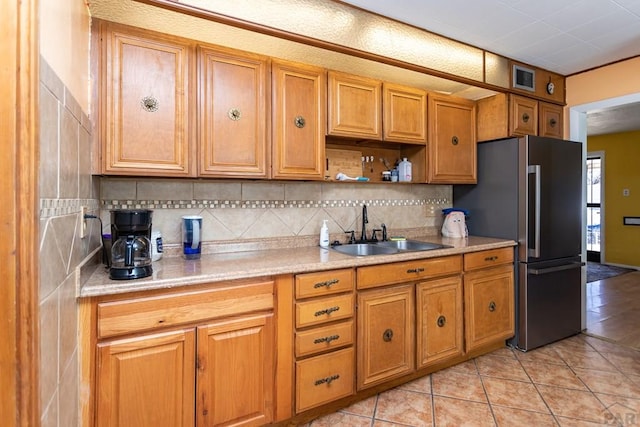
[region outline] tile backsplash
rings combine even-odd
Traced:
[[[423,234],[438,234],[442,223],[442,209],[452,206],[452,187],[448,185],[360,183],[222,181],[116,178],[101,178],[101,214],[105,233],[110,229],[110,209],[153,209],[153,229],[161,231],[165,246],[179,245],[181,241],[181,215],[203,215],[203,243],[242,242],[263,239],[286,238],[299,238],[316,245],[322,221],[327,218],[331,240],[345,241],[347,231],[354,230],[360,236],[362,205],[366,203],[368,211],[367,233],[385,223],[391,235],[417,229]]]

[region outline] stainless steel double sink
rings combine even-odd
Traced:
[[[391,254],[404,252],[427,251],[452,247],[451,246],[415,240],[399,240],[397,241],[387,241],[360,243],[347,244],[332,246],[332,249],[338,252],[354,256],[365,256]]]

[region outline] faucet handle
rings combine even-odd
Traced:
[[[382,229],[373,229],[372,232],[371,241],[375,242],[379,241],[378,240],[376,233],[376,232],[380,231],[381,233]]]
[[[349,230],[351,231],[346,231],[345,234],[349,234],[350,235],[348,243],[351,244],[352,244],[356,243],[355,232],[354,230]]]

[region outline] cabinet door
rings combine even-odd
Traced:
[[[383,289],[358,292],[357,340],[357,388],[360,390],[399,376],[412,372],[414,368],[414,285],[404,285]]]
[[[464,275],[465,316],[467,323],[465,329],[466,349],[469,351],[479,347],[512,337],[515,329],[514,298],[514,266],[509,264],[498,267],[474,271]]]
[[[326,100],[326,71],[321,68],[278,61],[273,61],[272,66],[273,108],[273,165],[272,178],[322,180],[325,160]]]
[[[420,283],[416,286],[417,364],[418,369],[463,353],[463,301],[461,276],[454,276]]]
[[[515,95],[510,95],[510,134],[514,136],[534,135],[538,135],[538,102],[532,99]]]
[[[563,135],[563,107],[558,105],[543,102],[539,102],[539,107],[539,124],[538,135],[541,136],[562,139]]]
[[[197,397],[196,410],[198,425],[204,427],[227,425],[242,426],[259,426],[270,423],[273,418],[274,376],[274,331],[272,314],[261,314],[217,322],[204,326],[198,327],[197,386]]]
[[[190,129],[190,74],[192,67],[193,50],[191,46],[172,38],[133,31],[124,33],[113,27],[107,26],[107,32],[103,37],[106,55],[104,60],[105,72],[101,120],[103,132],[102,153],[103,173],[110,174],[175,176],[189,176],[194,174],[192,165],[193,145]]]
[[[268,171],[267,165],[268,143],[267,131],[268,81],[268,61],[266,57],[237,52],[200,47],[198,51],[199,92],[198,113],[200,160],[199,175],[206,176],[255,178],[266,178]]]
[[[385,141],[424,144],[427,142],[427,94],[424,90],[392,84],[385,83],[383,88],[384,94],[384,115],[383,132]]]
[[[476,108],[474,102],[463,99],[430,94],[429,101],[428,183],[477,183]]]
[[[115,427],[156,427],[161,425],[182,426],[194,426],[195,385],[195,331],[191,329],[153,334],[98,344],[97,393],[96,426]]]
[[[382,109],[381,82],[373,79],[330,71],[328,75],[328,135],[342,136],[378,140],[382,138],[382,126],[381,121]]]

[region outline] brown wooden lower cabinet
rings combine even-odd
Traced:
[[[358,292],[358,317],[357,344],[358,348],[357,369],[357,386],[358,390],[404,375],[414,370],[414,285],[402,285],[397,286]]]
[[[98,345],[98,353],[96,425],[100,427],[135,427],[167,425],[185,427],[194,426],[195,376],[195,332],[194,328],[169,332],[160,332],[137,337],[109,341]]]

